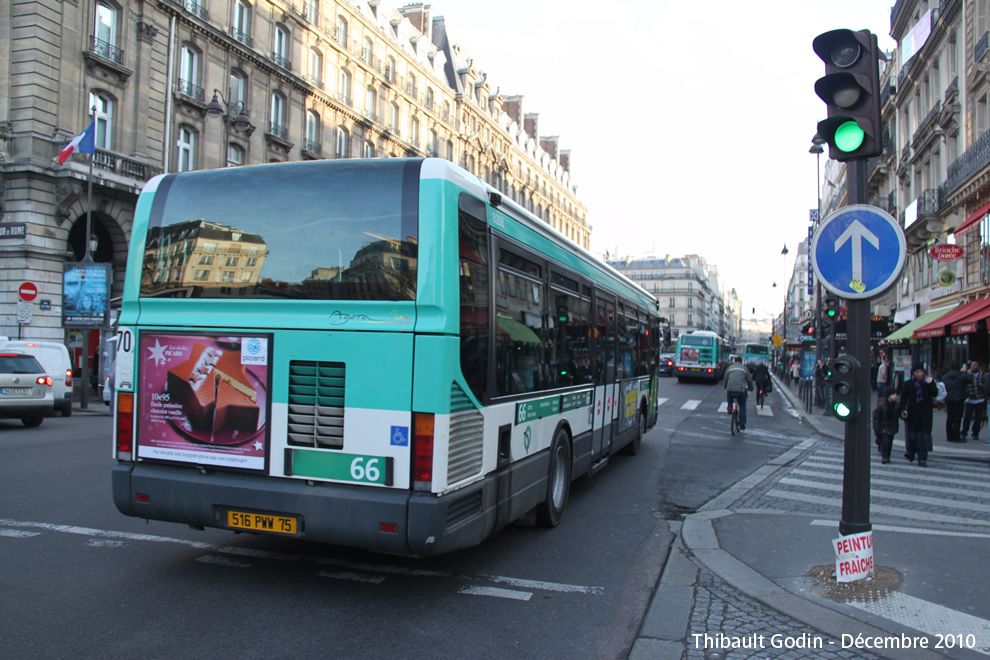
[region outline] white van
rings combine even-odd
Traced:
[[[7,340],[0,345],[0,349],[7,350],[13,350],[32,355],[39,361],[53,380],[54,408],[60,412],[63,417],[71,416],[72,410],[72,365],[68,350],[64,344],[54,342],[19,340]]]

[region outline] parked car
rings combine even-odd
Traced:
[[[675,354],[671,353],[660,353],[658,374],[662,375],[673,376],[674,370]]]
[[[14,340],[8,340],[0,344],[0,351],[10,351],[32,355],[40,362],[44,369],[53,379],[53,386],[54,408],[60,412],[63,417],[71,416],[73,384],[72,377],[72,365],[68,350],[65,345],[57,342]]]
[[[41,425],[45,417],[53,408],[53,379],[34,356],[28,354],[1,350],[0,355],[0,418],[19,418],[26,427],[35,427]]]

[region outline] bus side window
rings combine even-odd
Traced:
[[[461,370],[465,380],[475,397],[481,402],[485,402],[488,395],[488,370],[490,335],[490,310],[488,248],[488,226],[482,219],[486,211],[484,203],[466,194],[461,194],[459,202],[459,251]]]

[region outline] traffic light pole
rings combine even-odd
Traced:
[[[859,412],[845,424],[842,512],[839,529],[841,535],[846,536],[871,531],[870,514],[870,477],[871,455],[870,431],[872,407],[870,377],[870,299],[847,299],[847,353],[856,358],[861,366],[857,371],[855,392],[859,403]],[[853,159],[847,162],[848,205],[868,203],[866,159]]]

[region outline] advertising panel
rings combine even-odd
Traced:
[[[111,280],[110,263],[64,263],[62,285],[62,326],[68,328],[102,328],[108,326],[109,296]]]
[[[143,333],[140,342],[140,364],[137,448],[138,457],[257,470],[265,470],[268,444],[270,336],[266,335],[188,335]]]

